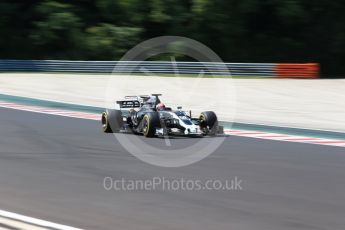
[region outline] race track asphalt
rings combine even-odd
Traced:
[[[103,134],[100,129],[100,124],[94,121],[54,116],[0,108],[0,209],[80,228],[101,230],[106,229],[160,230],[181,229],[216,230],[223,229],[246,230],[325,229],[329,230],[345,229],[345,153],[344,148],[256,139],[243,137],[228,137],[218,150],[204,160],[188,166],[176,168],[167,168],[150,165],[139,160],[124,150],[112,135]],[[113,178],[142,179],[152,179],[153,177],[180,178],[203,180],[208,178],[222,180],[237,177],[243,181],[241,191],[126,191],[104,190],[103,179],[108,176]],[[172,139],[172,143],[177,146],[187,146],[198,139]],[[161,139],[149,139],[153,144],[165,141]]]

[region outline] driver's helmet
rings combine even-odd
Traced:
[[[156,110],[158,111],[162,111],[166,109],[166,107],[163,103],[159,103],[158,105],[157,103]]]

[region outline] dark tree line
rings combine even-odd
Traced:
[[[345,76],[345,2],[341,0],[327,1],[323,0],[166,0],[60,0],[1,0],[0,5],[0,59],[59,59],[92,60],[117,60],[129,49],[138,43],[152,37],[164,35],[173,35],[184,36],[198,40],[213,49],[224,61],[231,62],[320,62],[324,76]]]

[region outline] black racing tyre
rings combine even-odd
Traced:
[[[216,114],[212,111],[206,111],[201,113],[199,118],[200,120],[200,125],[201,129],[206,130],[206,134],[209,135],[214,135],[217,133],[218,127],[218,120]]]
[[[122,114],[120,110],[116,110],[108,109],[106,111],[102,113],[102,115],[101,119],[103,132],[108,133],[114,133],[119,132],[123,125],[123,121]]]
[[[160,127],[160,122],[159,113],[157,112],[152,112],[145,114],[141,122],[142,122],[142,131],[144,136],[147,137],[154,137],[156,133],[156,128]]]

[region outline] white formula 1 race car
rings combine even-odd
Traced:
[[[118,107],[117,109],[108,109],[102,113],[101,119],[103,131],[107,133],[118,132],[131,132],[137,134],[141,134],[146,137],[165,136],[175,135],[184,136],[214,136],[217,134],[223,134],[223,127],[218,125],[218,120],[216,114],[212,111],[206,111],[201,113],[199,117],[195,118],[192,118],[191,111],[187,112],[182,110],[182,107],[177,107],[177,110],[173,110],[162,104],[159,98],[160,94],[153,94],[149,95],[127,96],[122,101],[117,101]]]

